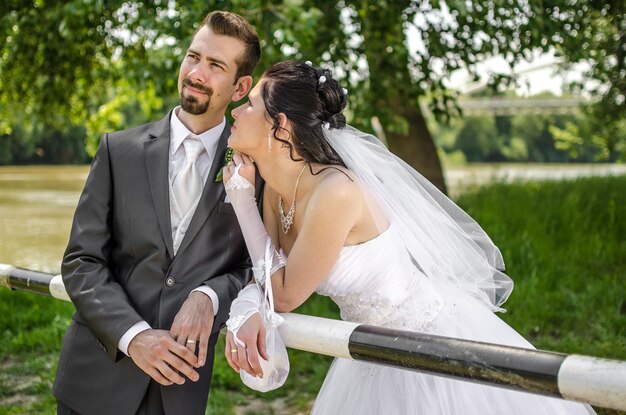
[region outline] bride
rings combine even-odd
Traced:
[[[247,286],[232,305],[226,340],[226,358],[232,368],[261,378],[263,374],[260,358],[267,359],[262,321],[259,314],[260,286],[270,277],[275,307],[278,311],[289,312],[303,303],[313,292],[328,296],[339,305],[342,319],[354,322],[528,348],[533,346],[494,314],[506,300],[514,284],[503,272],[503,262],[499,251],[476,222],[415,171],[391,153],[374,137],[347,126],[342,112],[347,102],[347,91],[342,89],[329,71],[288,60],[270,67],[249,95],[248,102],[232,111],[234,122],[228,145],[237,152],[225,170],[226,189],[239,221],[253,264],[256,283]],[[395,368],[335,358],[311,412],[315,414],[520,414],[546,415],[595,413],[586,405]],[[266,184],[262,203],[263,219],[259,216],[253,186],[257,167]]]

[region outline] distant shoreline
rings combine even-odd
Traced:
[[[444,175],[451,197],[459,196],[469,190],[495,182],[501,182],[559,180],[569,180],[581,177],[617,175],[626,175],[626,164],[606,163],[468,163],[460,166],[449,166],[444,168]],[[89,164],[82,165],[22,165],[0,166],[0,183],[40,180],[43,174],[47,180],[76,182],[76,188],[81,189],[89,171]]]
[[[626,164],[594,163],[468,163],[461,166],[452,166],[444,168],[444,174],[450,197],[455,197],[469,190],[474,190],[479,187],[495,182],[504,182],[509,183],[513,182],[567,180],[571,180],[583,177],[616,175],[626,175]]]

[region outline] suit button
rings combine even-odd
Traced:
[[[165,280],[165,284],[169,287],[173,287],[174,286],[176,282],[174,278],[173,277],[169,277]]]

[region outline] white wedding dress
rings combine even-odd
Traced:
[[[339,305],[342,319],[358,323],[526,348],[534,347],[494,314],[506,300],[513,288],[513,282],[503,273],[504,263],[499,250],[477,223],[417,172],[393,154],[375,137],[346,125],[343,129],[323,129],[324,137],[341,158],[363,190],[364,200],[380,233],[377,237],[361,244],[343,247],[336,263],[326,279],[315,291],[331,298]],[[339,358],[333,362],[311,412],[316,415],[571,415],[595,414],[588,405],[412,371]],[[238,329],[249,316],[260,311],[263,295],[259,288],[273,272],[285,264],[266,232],[258,212],[253,186],[238,175],[238,166],[225,187],[238,217],[254,267],[257,284],[246,287],[231,305],[230,319],[226,323],[235,340]],[[287,373],[284,369],[280,383],[267,376],[273,388],[280,386]]]
[[[400,225],[392,223],[389,228],[372,240],[356,245],[344,247],[337,262],[328,277],[316,291],[320,294],[331,297],[339,306],[343,320],[385,327],[528,348],[534,347],[486,307],[484,303],[450,285],[429,280],[412,262],[406,251],[396,242],[401,239],[398,233]],[[587,405],[432,375],[339,358],[333,362],[313,407],[312,415],[347,415],[406,415],[410,414],[429,415],[561,415],[594,414],[593,410]]]

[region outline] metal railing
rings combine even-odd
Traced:
[[[285,323],[279,329],[287,347],[309,352],[385,365],[527,392],[582,402],[613,409],[626,410],[626,362],[578,355],[572,355],[479,342],[365,325],[349,322],[289,313],[284,313]],[[65,290],[61,276],[17,268],[9,265],[0,264],[0,286],[49,296],[66,301],[71,301]]]

